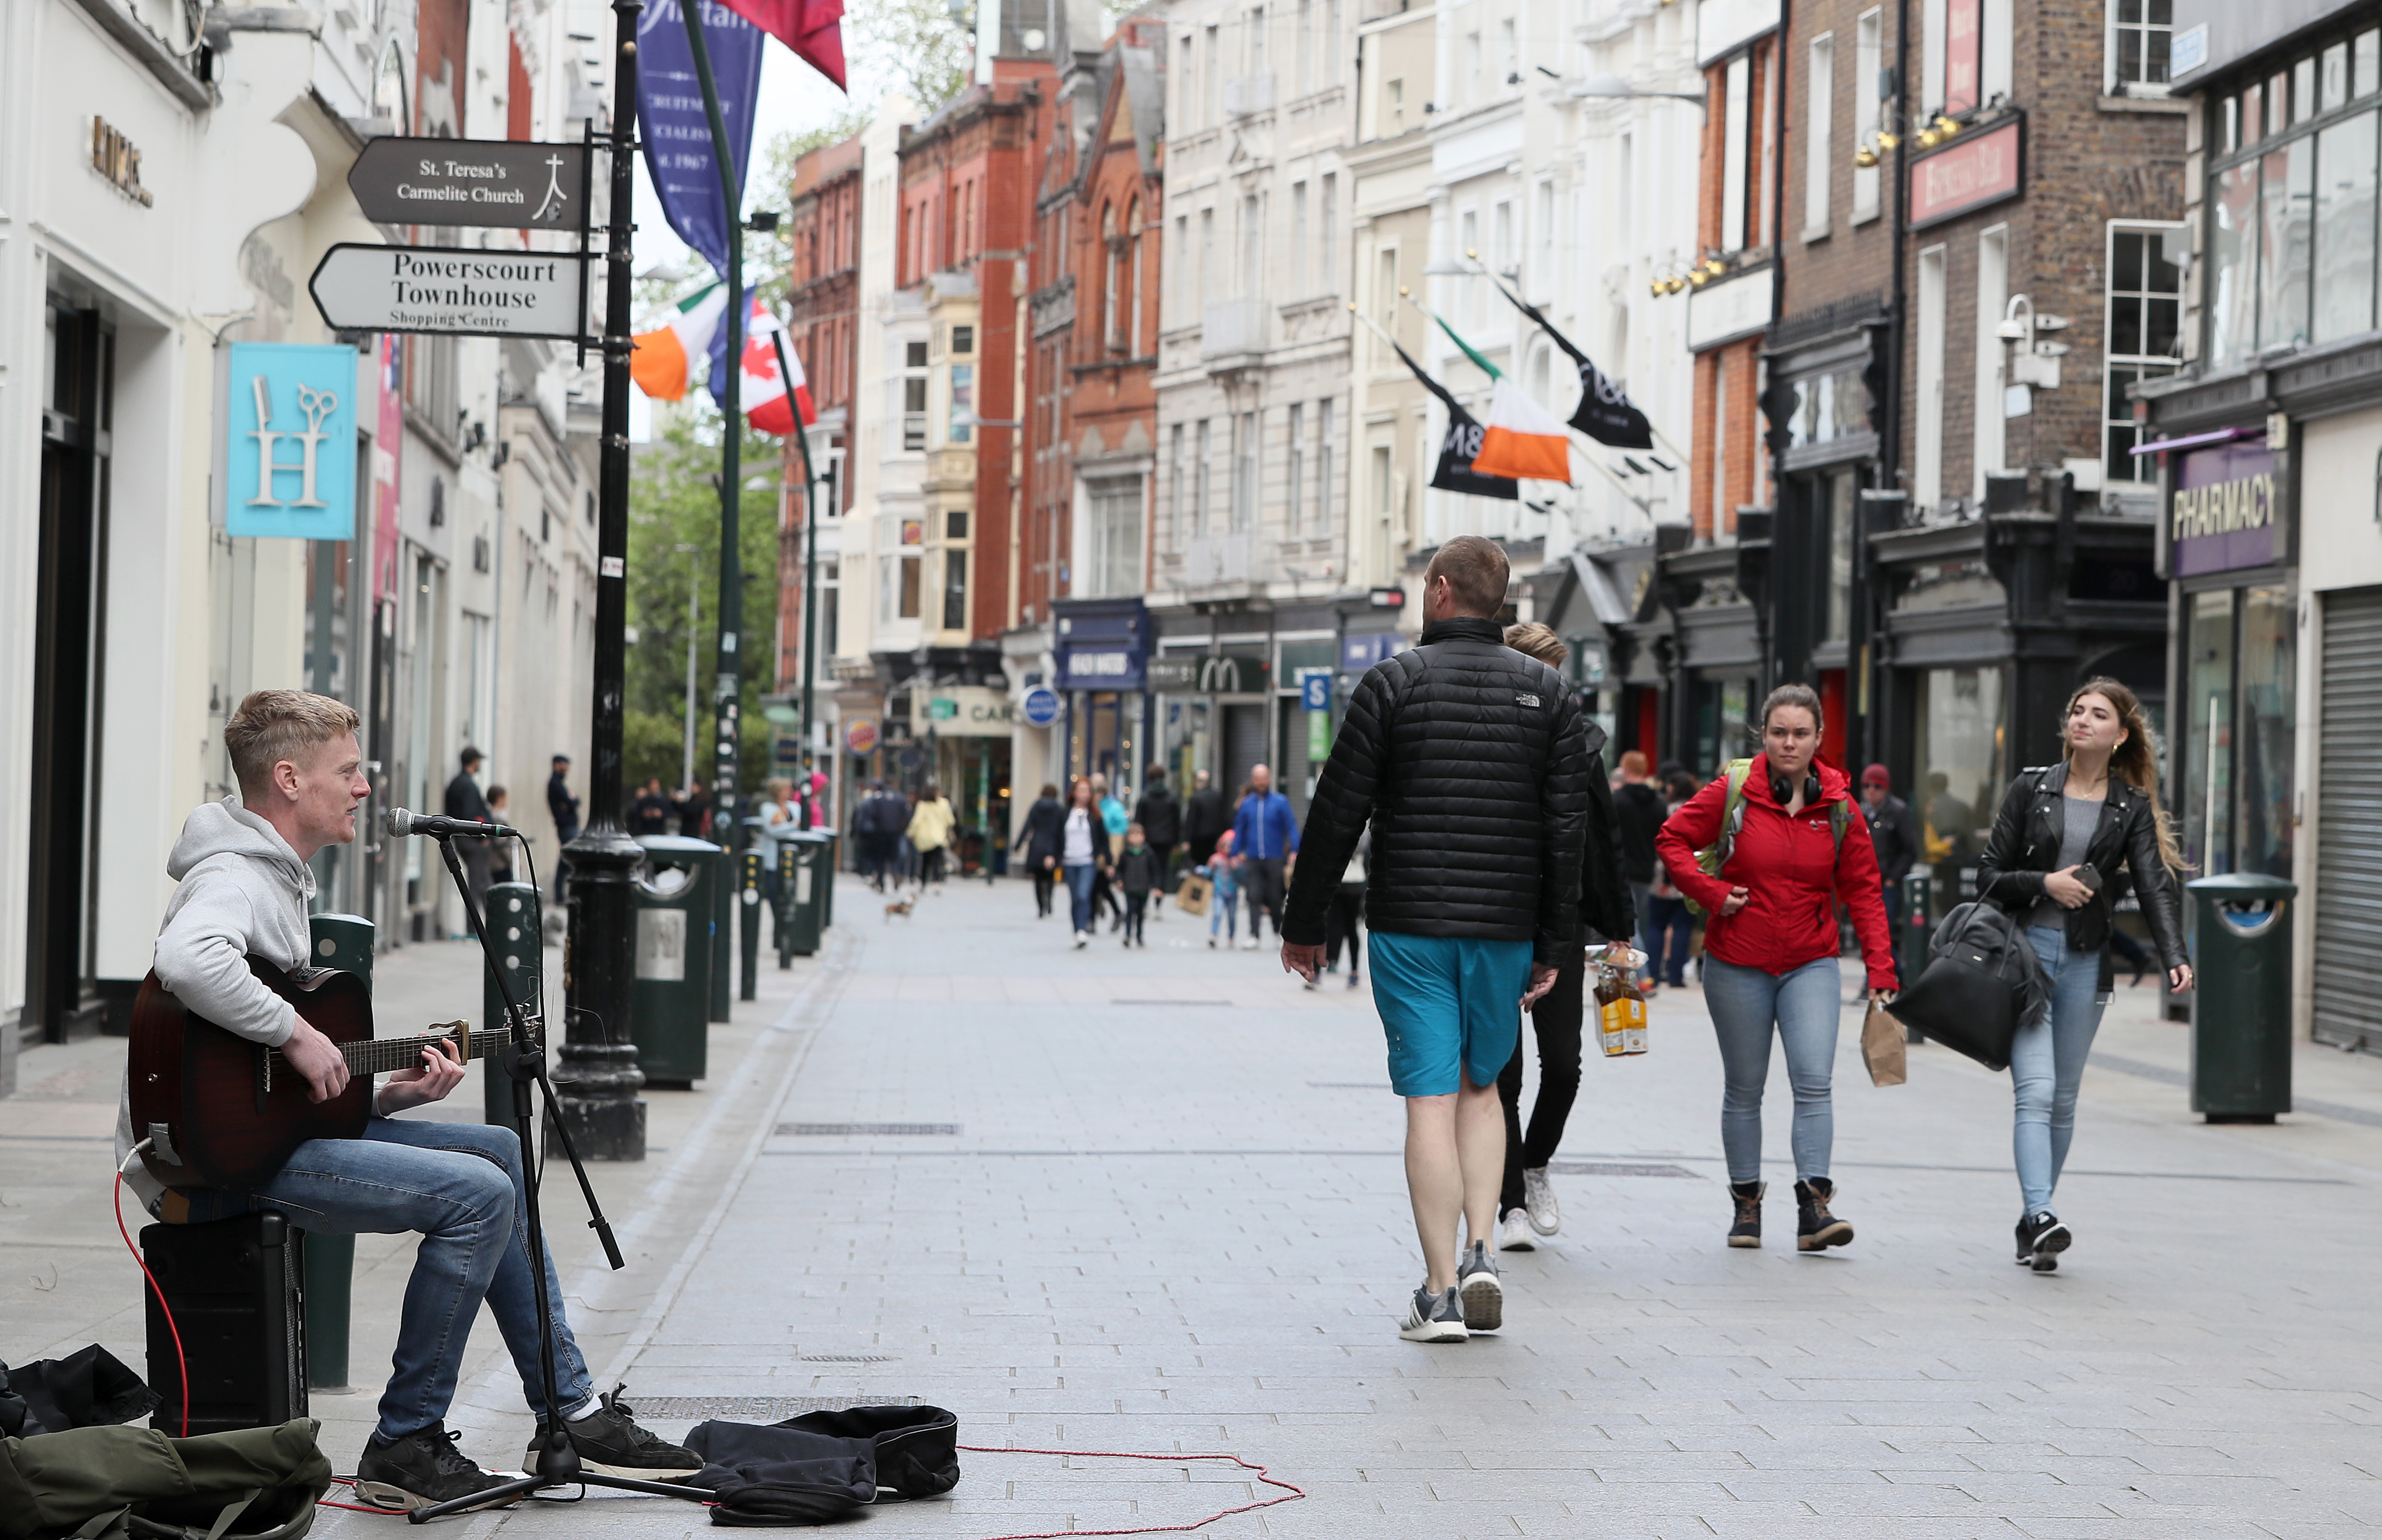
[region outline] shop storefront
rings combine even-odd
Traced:
[[[910,690],[910,735],[932,771],[932,777],[952,804],[957,819],[956,842],[963,872],[1001,871],[1012,820],[1012,737],[1015,709],[1006,690],[984,686],[920,686]]]
[[[1149,655],[1149,619],[1140,598],[1060,600],[1054,604],[1056,688],[1063,705],[1062,752],[1057,780],[1062,784],[1078,776],[1101,775],[1116,788],[1138,788],[1152,736],[1152,700],[1146,677]]]
[[[1159,748],[1178,791],[1195,786],[1197,773],[1204,771],[1230,792],[1237,792],[1254,765],[1269,762],[1272,669],[1261,638],[1233,643],[1227,650],[1212,650],[1204,642],[1169,640],[1161,655],[1151,663],[1150,690],[1157,704]]]

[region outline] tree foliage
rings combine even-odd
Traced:
[[[678,786],[681,776],[690,583],[696,589],[696,775],[706,785],[714,752],[712,692],[718,644],[722,418],[707,393],[698,387],[679,404],[657,407],[654,441],[634,447],[627,570],[629,621],[639,637],[627,654],[624,744],[625,774],[632,788],[657,775],[666,786]],[[743,577],[739,655],[743,661],[739,764],[740,787],[749,793],[771,772],[771,728],[761,713],[760,696],[772,690],[779,582],[780,439],[747,431],[743,440],[738,546]]]

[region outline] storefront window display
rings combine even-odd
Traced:
[[[2291,593],[2279,585],[2200,592],[2188,599],[2185,678],[2187,693],[2178,716],[2176,815],[2181,825],[2185,857],[2195,875],[2252,872],[2281,876],[2291,874],[2292,837],[2295,606]]]
[[[1934,893],[1941,908],[1958,902],[1972,885],[1975,863],[1984,849],[2008,774],[2002,670],[1990,667],[1929,669],[1921,675],[1916,723],[1915,762],[1919,767],[1916,801],[1925,861],[1938,869]]]
[[[1729,761],[1759,752],[1759,740],[1750,725],[1750,713],[1758,707],[1754,681],[1743,678],[1699,681],[1697,686],[1696,763],[1689,768],[1706,780],[1719,776]]]

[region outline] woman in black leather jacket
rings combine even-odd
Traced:
[[[1979,894],[2019,919],[2051,985],[2048,1008],[2019,1028],[2009,1054],[2015,1097],[2014,1155],[2024,1204],[2017,1232],[2017,1261],[2049,1273],[2073,1237],[2051,1209],[2051,1198],[2071,1142],[2078,1086],[2113,983],[2106,947],[2114,907],[2132,883],[2172,989],[2189,988],[2192,979],[2178,918],[2178,874],[2183,863],[2157,797],[2155,764],[2143,713],[2133,692],[2113,679],[2088,680],[2070,697],[2063,726],[2064,760],[2058,764],[2027,769],[2014,779],[2004,797],[1978,872]]]

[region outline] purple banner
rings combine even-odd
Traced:
[[[2267,566],[2280,560],[2284,548],[2274,458],[2262,437],[2242,439],[2177,456],[2176,483],[2170,511],[2171,570],[2179,577]]]
[[[639,117],[648,173],[672,230],[725,278],[728,263],[728,224],[707,116],[679,0],[649,0],[639,21],[638,76]],[[699,12],[734,166],[734,183],[741,190],[745,185],[765,34],[722,5],[704,3]]]

